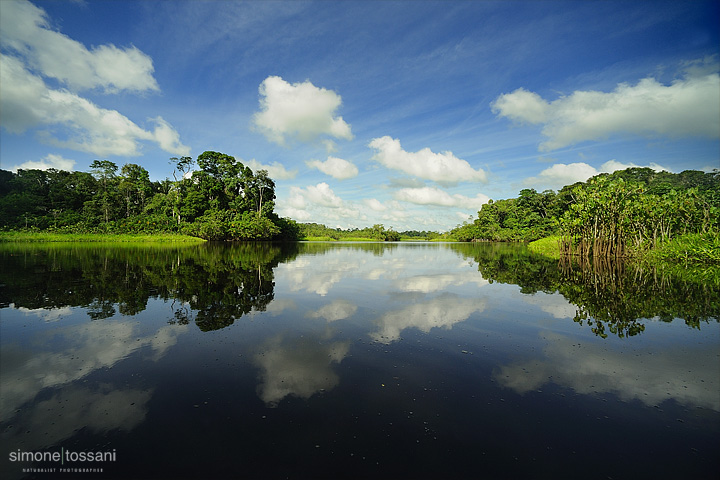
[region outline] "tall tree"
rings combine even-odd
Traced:
[[[152,186],[149,177],[148,171],[143,167],[136,164],[127,164],[122,167],[119,181],[118,188],[123,197],[125,205],[125,216],[128,217],[142,213],[144,209],[149,196],[152,192]]]
[[[91,163],[90,167],[93,175],[98,181],[98,187],[96,195],[89,205],[92,210],[100,211],[103,219],[106,223],[110,221],[112,214],[118,205],[116,183],[117,178],[115,173],[118,167],[115,163],[107,160],[96,160]]]

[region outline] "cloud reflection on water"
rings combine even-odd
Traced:
[[[63,440],[72,437],[80,428],[88,428],[97,434],[117,429],[124,431],[130,431],[144,421],[147,411],[147,403],[152,396],[152,390],[125,389],[114,390],[108,385],[103,385],[98,391],[82,386],[72,385],[54,393],[51,397],[33,404],[30,408],[21,410],[13,422],[23,427],[14,431],[14,438],[22,440],[25,448],[31,450],[54,445]]]
[[[325,305],[316,311],[308,312],[307,316],[310,318],[324,318],[326,321],[331,322],[348,318],[354,314],[359,307],[353,303],[343,299],[339,299]]]
[[[455,286],[459,286],[470,283],[480,287],[490,284],[476,271],[465,270],[460,273],[448,274],[416,275],[400,279],[396,281],[396,286],[399,290],[407,292],[415,292],[428,293],[440,291],[445,291],[448,287]]]
[[[254,357],[253,361],[260,369],[260,383],[257,387],[258,395],[268,406],[275,407],[285,397],[291,395],[306,399],[321,391],[333,389],[339,382],[339,377],[332,368],[332,364],[341,362],[348,354],[350,347],[350,341],[339,341],[326,343],[319,337],[302,337],[285,341],[282,336],[276,336],[265,342]]]
[[[483,311],[487,305],[487,299],[465,298],[450,294],[444,294],[428,301],[412,304],[400,309],[387,312],[375,322],[378,326],[377,330],[370,333],[370,337],[376,341],[387,344],[399,340],[403,330],[410,328],[416,328],[427,334],[433,328],[440,328],[450,329],[455,324],[467,320],[472,314]]]
[[[33,315],[38,317],[47,322],[54,322],[59,320],[64,317],[72,315],[73,311],[70,306],[66,306],[54,308],[42,308],[32,309],[24,307],[16,307],[13,303],[8,307],[14,308],[19,312],[21,312],[26,315]]]
[[[597,392],[616,393],[623,401],[638,400],[649,406],[658,405],[667,400],[672,399],[683,405],[702,407],[720,412],[720,365],[717,361],[716,346],[685,348],[678,346],[666,347],[661,354],[648,350],[637,350],[633,355],[592,344],[581,344],[575,339],[554,333],[544,333],[548,343],[543,350],[544,358],[519,362],[499,367],[493,376],[498,383],[521,394],[536,390],[550,382],[570,388],[581,394],[591,394]]]
[[[184,325],[163,326],[151,334],[143,336],[137,333],[134,322],[121,322],[106,320],[53,328],[38,336],[34,345],[42,345],[41,349],[12,343],[3,345],[0,355],[0,392],[0,418],[5,420],[11,417],[14,411],[26,402],[32,400],[42,389],[56,387],[70,383],[86,376],[95,370],[105,367],[110,367],[143,347],[150,346],[153,360],[161,358],[169,348],[177,342],[177,336],[186,331],[188,327]],[[63,345],[62,350],[54,351],[46,348],[53,345]]]

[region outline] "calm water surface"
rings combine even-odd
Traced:
[[[720,293],[716,287],[686,283],[619,266],[565,267],[530,255],[522,246],[449,244],[300,244],[279,246],[247,244],[176,247],[72,245],[0,246],[0,470],[5,478],[440,478],[718,478],[720,429]],[[24,452],[67,455],[64,460],[20,458]],[[78,451],[105,454],[100,461],[79,461]],[[61,472],[60,468],[92,468],[96,472]]]

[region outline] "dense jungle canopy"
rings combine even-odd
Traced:
[[[562,253],[596,257],[622,257],[655,247],[660,243],[682,235],[694,234],[703,235],[702,239],[717,238],[720,225],[720,176],[718,172],[685,171],[681,173],[657,172],[649,168],[632,168],[608,174],[600,174],[588,180],[564,187],[556,193],[550,189],[540,193],[532,189],[523,189],[517,198],[487,202],[472,223],[467,222],[451,231],[449,235],[460,241],[480,240],[495,241],[531,241],[554,235],[561,236]]]
[[[16,173],[0,170],[0,227],[7,229],[31,228],[71,233],[136,233],[177,232],[212,240],[250,240],[294,238],[298,235],[295,222],[278,217],[274,212],[275,184],[264,169],[254,172],[231,156],[207,150],[194,161],[191,157],[172,158],[174,180],[150,181],[148,171],[137,164],[126,164],[118,171],[118,165],[107,160],[97,160],[91,164],[91,172],[21,169]]]

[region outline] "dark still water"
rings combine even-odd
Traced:
[[[347,244],[303,243],[290,245],[248,244],[175,247],[74,245],[0,246],[0,470],[3,478],[208,478],[269,479],[282,478],[503,479],[510,478],[717,479],[720,429],[720,291],[716,288],[620,266],[568,267],[530,255],[523,246],[480,244]]]

